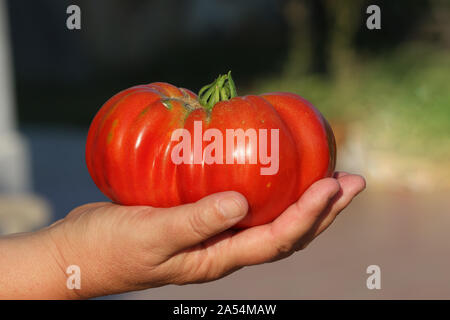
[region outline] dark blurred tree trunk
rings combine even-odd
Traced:
[[[314,72],[325,74],[329,72],[329,56],[328,52],[329,48],[330,28],[329,20],[327,19],[326,2],[325,0],[309,0],[310,14],[310,32],[312,47],[311,71]]]
[[[353,41],[362,21],[364,21],[361,16],[366,11],[361,9],[365,0],[342,1],[326,0],[325,3],[328,17],[331,21],[330,28],[330,67],[333,74],[337,79],[351,77],[353,73],[353,68],[358,63],[355,51],[353,45]]]
[[[309,10],[307,1],[297,0],[283,0],[283,12],[290,29],[289,43],[289,52],[284,71],[284,75],[294,77],[306,73],[311,65],[312,49],[312,44],[309,29],[310,31],[310,21]]]
[[[354,37],[361,22],[362,6],[363,0],[346,1],[326,0],[284,0],[284,13],[291,30],[289,59],[286,64],[285,75],[294,76],[309,72],[333,75],[339,77],[351,72],[350,66],[356,62],[355,54],[352,46]]]

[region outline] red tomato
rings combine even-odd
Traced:
[[[200,99],[191,91],[165,83],[155,83],[132,87],[117,94],[107,101],[93,119],[88,135],[86,147],[86,160],[88,169],[94,181],[101,191],[114,202],[124,205],[147,205],[157,207],[169,207],[196,201],[209,194],[232,190],[239,192],[245,196],[249,204],[249,215],[235,226],[239,228],[264,224],[273,220],[291,204],[295,202],[310,185],[317,180],[332,175],[335,166],[336,150],[333,132],[325,119],[313,105],[301,97],[291,93],[274,93],[237,97],[231,75],[220,76],[214,83],[200,91]],[[258,132],[266,128],[268,155],[274,143],[278,142],[278,169],[275,174],[263,175],[261,169],[270,166],[259,158],[252,162],[250,157],[263,148],[260,141],[246,137],[245,144],[237,145],[231,156],[232,163],[227,163],[225,146],[222,154],[216,149],[212,154],[223,163],[207,163],[201,156],[211,142],[199,138],[201,148],[200,159],[194,153],[196,136],[190,143],[191,152],[184,150],[179,154],[190,159],[197,157],[197,161],[175,164],[172,154],[179,141],[174,141],[172,135],[176,129],[185,128],[193,137],[195,122],[200,123],[204,134],[208,129],[216,129],[226,138],[226,129],[251,129]],[[278,130],[278,141],[270,139],[273,128]],[[246,163],[237,163],[240,158]]]

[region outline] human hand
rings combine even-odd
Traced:
[[[360,176],[344,173],[336,173],[334,178],[326,178],[316,182],[303,194],[301,198],[271,223],[242,230],[229,229],[247,214],[248,204],[243,196],[235,192],[216,193],[194,203],[171,208],[156,208],[141,206],[126,207],[110,203],[98,203],[88,204],[75,209],[65,218],[48,227],[45,232],[54,245],[58,263],[62,271],[70,265],[79,265],[81,272],[81,290],[67,290],[68,298],[85,298],[167,285],[205,282],[220,278],[243,267],[278,260],[304,248],[333,222],[336,217],[365,186],[365,180]]]

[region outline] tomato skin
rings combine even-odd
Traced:
[[[297,95],[289,93],[272,93],[255,96],[238,97],[216,103],[210,112],[203,108],[197,103],[197,96],[190,91],[165,83],[153,83],[127,89],[115,95],[103,105],[91,123],[86,144],[86,163],[92,178],[100,190],[114,202],[125,205],[147,205],[157,207],[169,207],[196,201],[209,194],[232,190],[242,193],[249,201],[249,214],[234,227],[241,228],[263,224],[272,221],[300,196],[312,183],[333,173],[336,159],[336,148],[333,132],[323,116],[309,102]],[[225,150],[223,164],[175,164],[171,158],[171,153],[178,141],[171,141],[172,132],[179,128],[185,128],[193,135],[194,121],[202,121],[203,134],[209,128],[218,129],[226,139],[226,129],[268,129],[279,129],[279,169],[275,175],[261,175],[260,168],[267,167],[258,160],[257,164],[236,164],[239,151],[246,155],[247,148],[253,147],[249,141],[246,146],[239,146],[234,158],[234,164],[225,164]],[[202,141],[202,152],[210,142]],[[270,154],[270,133],[268,133],[268,149]]]

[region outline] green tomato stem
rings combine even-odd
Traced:
[[[198,101],[204,108],[208,109],[212,109],[216,103],[222,101],[226,101],[237,96],[236,87],[231,75],[231,70],[227,73],[229,74],[221,75],[212,83],[201,88],[198,95]]]

